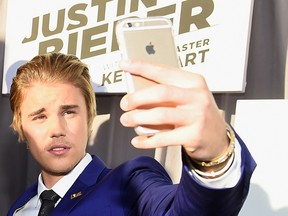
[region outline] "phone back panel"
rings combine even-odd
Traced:
[[[117,32],[119,47],[122,53],[124,59],[134,59],[143,60],[152,63],[170,65],[168,66],[179,67],[179,61],[177,55],[171,23],[166,20],[159,20],[155,19],[153,20],[147,19],[136,19],[126,20],[122,23]],[[147,86],[153,84],[149,81],[140,77],[128,75],[127,73],[127,79],[129,91],[133,91]]]

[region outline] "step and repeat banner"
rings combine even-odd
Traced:
[[[18,67],[36,55],[51,52],[61,52],[75,55],[89,66],[95,92],[106,93],[122,93],[127,91],[123,73],[118,67],[118,63],[121,57],[119,52],[115,34],[115,26],[118,20],[132,16],[144,17],[151,16],[163,16],[172,20],[179,59],[181,67],[185,70],[202,74],[206,79],[211,92],[244,92],[246,83],[246,70],[253,5],[253,0],[114,0],[51,0],[47,1],[33,0],[9,0],[7,10],[5,48],[2,94],[9,94],[12,79]]]

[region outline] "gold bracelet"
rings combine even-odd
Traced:
[[[207,179],[211,179],[216,178],[221,176],[227,172],[231,166],[234,160],[234,155],[235,155],[233,152],[232,157],[230,157],[227,163],[224,167],[219,170],[215,171],[211,171],[207,172],[203,171],[200,170],[195,167],[194,166],[192,163],[189,163],[189,164],[194,172],[198,174],[200,176]]]
[[[226,122],[227,137],[228,135],[229,141],[229,145],[226,154],[225,154],[219,158],[215,160],[207,162],[203,161],[191,160],[195,163],[203,167],[211,167],[224,163],[234,154],[235,144],[235,134],[232,128]]]

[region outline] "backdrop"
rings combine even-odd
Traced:
[[[234,114],[237,99],[280,99],[284,98],[285,76],[285,66],[288,28],[287,23],[288,17],[287,13],[288,9],[288,0],[255,0],[253,14],[251,38],[247,76],[247,85],[245,93],[225,94],[215,94],[215,98],[219,107],[225,111],[226,115],[226,119],[229,123],[232,114]],[[12,203],[23,191],[28,186],[35,181],[39,173],[37,165],[26,148],[25,144],[17,142],[17,136],[13,133],[9,127],[12,117],[7,96],[0,95],[0,203],[0,215],[6,215],[8,209]],[[122,95],[113,95],[97,95],[98,113],[105,116],[97,134],[89,144],[88,151],[94,154],[98,154],[110,167],[114,167],[120,163],[130,158],[141,154],[146,155],[154,156],[154,150],[139,150],[131,147],[130,140],[134,135],[133,130],[124,128],[119,124],[119,117],[122,113],[118,106]],[[0,0],[0,81],[2,78],[4,51],[6,6],[7,0]],[[103,114],[108,114],[109,120],[105,121],[107,116]],[[14,33],[17,34],[17,28]]]

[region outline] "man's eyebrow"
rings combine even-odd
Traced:
[[[39,109],[29,114],[28,117],[30,117],[35,116],[45,111],[45,108],[40,108],[42,109]]]
[[[61,108],[62,110],[66,110],[70,109],[79,108],[79,106],[77,105],[62,105]]]
[[[40,108],[42,109],[39,109],[29,114],[28,117],[32,117],[40,114],[44,112],[45,110],[45,108]],[[61,108],[62,110],[66,110],[78,108],[80,107],[77,105],[62,105]]]

